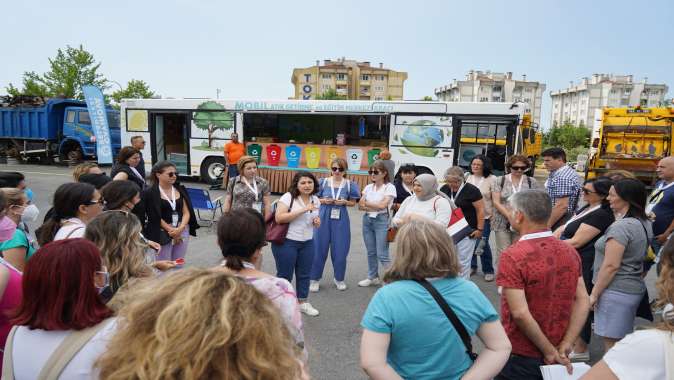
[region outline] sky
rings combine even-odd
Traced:
[[[513,0],[427,1],[372,0],[310,1],[267,1],[165,0],[89,2],[32,0],[8,2],[2,5],[4,38],[0,55],[0,95],[9,83],[20,85],[24,71],[46,72],[49,60],[58,49],[82,44],[101,64],[101,71],[107,78],[125,85],[129,79],[145,80],[155,92],[165,97],[216,97],[216,89],[221,89],[220,98],[285,99],[294,94],[290,80],[293,68],[313,66],[317,60],[345,58],[376,63],[383,62],[385,67],[409,73],[404,89],[405,99],[418,99],[433,94],[435,88],[464,77],[470,69],[513,73],[513,77],[543,82],[548,87],[543,96],[542,127],[550,125],[550,91],[565,88],[594,73],[632,74],[638,82],[647,77],[649,83],[664,83],[670,86],[669,98],[674,93],[674,23],[674,1]]]

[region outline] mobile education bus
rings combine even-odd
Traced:
[[[223,148],[235,130],[245,144],[247,154],[257,158],[260,175],[268,180],[273,192],[286,192],[294,171],[307,169],[321,177],[328,175],[329,161],[336,156],[348,160],[348,176],[362,187],[368,182],[367,169],[383,149],[389,149],[397,168],[406,162],[425,167],[441,178],[446,168],[457,165],[467,168],[472,157],[477,154],[485,154],[491,158],[496,173],[503,173],[507,156],[525,151],[532,140],[522,137],[523,111],[527,106],[519,103],[455,103],[412,101],[387,102],[371,101],[237,100],[175,99],[138,99],[121,101],[122,140],[126,145],[133,136],[141,135],[150,143],[143,152],[148,164],[167,159],[176,163],[180,175],[198,177],[207,182],[214,183],[224,168]]]

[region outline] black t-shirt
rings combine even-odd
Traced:
[[[456,205],[461,209],[467,222],[471,228],[476,229],[478,228],[477,219],[477,213],[475,208],[473,202],[483,199],[481,192],[477,187],[469,183],[465,183],[458,196],[454,195],[448,185],[443,185],[439,190],[451,198],[452,194],[457,197],[454,200]]]
[[[161,213],[161,217],[167,224],[171,225],[173,221],[173,210],[169,202],[165,199],[161,199],[161,208],[160,206]],[[178,215],[178,222],[180,223],[182,217],[183,201],[183,197],[176,199],[176,211]]]
[[[562,238],[569,239],[573,237],[582,223],[596,228],[601,232],[581,248],[576,249],[582,257],[594,257],[595,249],[594,245],[597,240],[604,235],[607,228],[615,221],[614,216],[610,209],[607,207],[602,207],[568,224],[562,234]],[[588,206],[587,205],[576,212],[579,214],[586,210]]]
[[[398,204],[402,204],[405,199],[410,196],[410,193],[406,190],[405,189],[402,184],[402,181],[396,181],[394,184],[396,189],[396,193],[397,195],[394,201],[394,203]]]

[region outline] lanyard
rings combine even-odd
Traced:
[[[13,270],[19,274],[23,274],[23,272],[19,270],[12,265],[8,262],[2,258],[0,258],[0,263],[4,264],[4,265]]]
[[[176,202],[175,193],[175,189],[172,185],[171,193],[171,197],[170,199],[166,193],[165,193],[161,187],[159,187],[160,193],[166,198],[169,203],[171,207],[174,212],[176,211]]]
[[[337,193],[335,195],[334,184],[334,180],[331,176],[330,180],[329,185],[332,195],[333,199],[338,200],[341,193],[341,191],[344,185],[345,181],[347,181],[346,179],[342,179],[342,180],[340,183]]]
[[[134,174],[139,178],[141,179],[143,183],[145,183],[145,179],[142,176],[137,170],[135,167],[133,167],[129,166],[129,167]]]
[[[455,203],[455,199],[458,198],[459,195],[463,188],[464,188],[465,184],[462,184],[459,188],[456,193],[452,193],[451,188],[450,191],[450,196],[449,194],[450,200],[454,203]]]
[[[652,194],[649,198],[649,203],[653,203],[659,196],[663,192],[670,187],[674,185],[674,181],[666,185],[663,184],[665,183],[661,183],[658,187]]]
[[[552,237],[553,235],[552,231],[547,230],[549,231],[545,231],[529,234],[528,234],[521,236],[519,240],[522,241],[535,239],[548,237]]]
[[[601,204],[600,204],[586,210],[580,213],[575,215],[571,218],[564,224],[564,228],[565,228],[571,223],[583,217],[584,216],[589,214],[597,210],[601,207]]]
[[[241,179],[244,184],[252,191],[255,197],[255,200],[257,203],[258,199],[258,188],[255,179],[253,179],[253,185],[251,186],[248,182],[246,178],[247,177],[242,176]]]
[[[296,199],[298,204],[303,208],[306,207],[306,204],[302,201],[301,196],[298,196]],[[313,200],[314,199],[310,197],[310,200],[312,204],[314,203]],[[313,214],[314,211],[310,212],[309,213],[309,214]],[[291,211],[293,210],[288,210]]]
[[[513,181],[512,180],[512,175],[510,174],[508,175],[512,186],[512,190],[513,194],[515,194],[522,190],[521,189],[523,184],[524,179],[524,175],[521,176],[518,187],[515,187],[515,185]]]
[[[413,191],[408,188],[403,181],[402,183],[401,181],[401,184],[405,191],[406,191],[410,194],[408,195],[413,195]]]
[[[483,177],[481,177],[479,181],[477,183],[473,183],[479,190],[485,178]],[[478,178],[474,175],[470,175],[472,176],[469,178],[474,180],[471,182],[475,182],[475,178]]]

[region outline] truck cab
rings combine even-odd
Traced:
[[[96,150],[95,137],[91,125],[91,121],[87,107],[70,106],[65,108],[64,113],[64,120],[61,143],[58,149],[59,155],[62,159],[72,160],[76,161],[86,157],[96,157]],[[120,149],[120,128],[119,113],[112,109],[107,109],[107,116],[113,151],[115,155]]]

